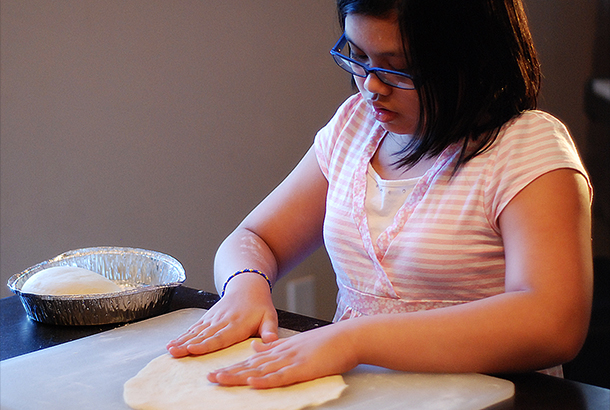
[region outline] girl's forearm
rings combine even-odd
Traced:
[[[226,238],[217,251],[214,263],[214,271],[215,285],[218,292],[222,292],[224,286],[229,277],[236,272],[247,268],[261,270],[274,284],[277,279],[277,264],[273,253],[261,238],[249,230],[242,228],[237,228],[233,233]],[[238,280],[236,276],[231,282]]]
[[[519,371],[547,368],[571,360],[581,347],[586,331],[581,324],[588,313],[576,310],[571,314],[551,303],[546,308],[526,292],[510,292],[487,299],[448,308],[402,314],[378,315],[347,320],[336,324],[350,336],[357,362],[416,372],[472,372],[489,373]]]

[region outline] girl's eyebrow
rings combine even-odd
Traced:
[[[378,56],[385,57],[393,57],[402,56],[402,52],[398,53],[394,51],[386,51],[388,52],[376,53]],[[363,50],[356,44],[345,34],[345,39],[346,37],[347,43],[351,46],[349,47],[355,48],[361,51]]]

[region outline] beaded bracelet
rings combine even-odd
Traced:
[[[241,274],[246,273],[255,273],[263,277],[267,282],[269,286],[270,290],[271,293],[272,291],[272,284],[268,276],[262,272],[256,269],[247,268],[236,272],[230,276],[228,277],[223,286],[223,288],[221,294],[221,298],[224,297],[225,291],[228,284],[233,278]]]

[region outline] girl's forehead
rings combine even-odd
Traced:
[[[403,51],[402,40],[398,23],[395,18],[384,19],[358,14],[347,14],[345,21],[345,35],[348,41],[353,45],[361,49],[369,48],[374,49],[376,54],[391,55],[403,55]]]

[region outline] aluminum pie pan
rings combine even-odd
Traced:
[[[49,324],[74,326],[122,323],[143,319],[165,313],[169,310],[169,305],[177,287],[186,280],[185,270],[178,260],[166,254],[144,249],[121,247],[95,247],[72,250],[40,263],[12,276],[8,282],[8,286],[20,299],[29,318],[36,321]],[[72,266],[91,270],[102,275],[118,284],[124,290],[110,293],[83,295],[40,295],[21,291],[23,285],[31,276],[44,269],[58,266]]]

